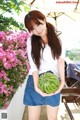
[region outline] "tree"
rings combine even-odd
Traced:
[[[0,0],[0,13],[1,11],[0,18],[0,31],[4,31],[14,29],[23,29],[24,27],[25,26],[21,23],[19,23],[12,17],[5,17],[5,13],[8,14],[6,13],[14,14],[14,12],[16,12],[18,16],[21,12],[23,7],[24,11],[29,11],[30,10],[29,6],[25,5],[27,4],[20,0]]]

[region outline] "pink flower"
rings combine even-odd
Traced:
[[[28,32],[21,31],[21,33],[19,33],[18,38],[18,46],[21,47],[26,47],[26,42],[30,35]]]
[[[11,69],[11,68],[16,66],[18,62],[17,55],[15,51],[8,49],[5,51],[5,54],[2,60],[3,64],[6,69]]]
[[[10,80],[6,75],[5,71],[3,69],[0,73],[0,79],[4,78],[5,80],[10,81]]]
[[[7,35],[7,40],[10,41],[10,40],[14,42],[15,41],[17,41],[17,34],[13,32],[11,34],[10,33],[8,37]]]
[[[6,36],[5,32],[1,31],[3,32],[0,32],[0,42],[2,42],[6,37]]]
[[[10,102],[8,101],[5,103],[3,108],[6,109],[8,108]]]
[[[26,51],[24,51],[20,49],[18,49],[17,52],[17,54],[25,58],[26,54]]]
[[[8,86],[8,91],[14,91],[13,88],[13,86]]]
[[[7,69],[11,69],[12,67],[12,65],[7,61],[5,62],[4,63],[4,67]]]
[[[6,85],[1,82],[0,83],[0,94],[4,93],[7,94],[7,92]]]
[[[2,60],[2,59],[5,55],[5,51],[1,48],[0,49],[0,60]]]
[[[30,35],[28,32],[23,31],[19,32],[21,31],[16,31],[14,32],[0,32],[0,41],[2,46],[0,46],[0,99],[1,97],[0,105],[4,105],[2,107],[3,108],[7,108],[9,104],[11,99],[18,88],[20,86],[21,86],[24,81],[25,78],[26,80],[27,73],[29,69],[30,65],[29,67],[28,57],[27,59],[26,43],[27,40]],[[0,107],[1,108],[1,106]]]

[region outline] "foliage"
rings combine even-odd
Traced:
[[[75,61],[77,61],[75,60],[80,61],[80,49],[73,49],[71,50],[67,50],[66,52],[66,56],[70,58],[71,60]]]
[[[10,101],[12,98],[14,94],[18,88],[24,81],[27,75],[29,67],[27,56],[26,47],[26,43],[28,36],[29,38],[29,33],[27,32],[22,31],[18,32],[17,31],[13,32],[12,31],[8,32],[2,32],[4,31],[0,32],[0,108],[6,108],[10,102]]]
[[[13,15],[15,13],[17,13],[18,16],[22,11],[22,7],[24,11],[29,11],[30,9],[23,1],[19,0],[0,0],[0,13],[1,11],[0,18],[0,31],[5,31],[3,30],[7,31],[5,30],[10,30],[14,28],[15,29],[23,29],[24,25],[22,23],[18,23],[13,17],[5,17],[5,14],[10,13]]]
[[[5,30],[13,29],[17,29],[17,28],[21,30],[23,28],[23,24],[21,22],[20,24],[15,20],[13,19],[15,18],[9,17],[11,18],[5,17],[2,15],[0,15],[0,30],[7,31]]]

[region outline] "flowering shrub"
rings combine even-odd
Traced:
[[[26,43],[28,36],[29,38],[29,33],[27,32],[22,31],[18,32],[17,31],[13,32],[5,32],[1,31],[0,34],[0,108],[7,108],[14,94],[18,88],[24,81],[27,75],[29,67],[27,56],[26,47]]]

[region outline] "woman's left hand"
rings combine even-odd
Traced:
[[[56,90],[54,94],[57,94],[61,92],[58,88],[57,92]]]
[[[53,93],[47,94],[47,96],[50,96],[60,93],[60,90],[59,89]]]

